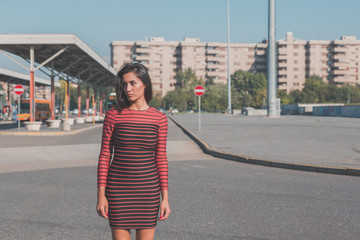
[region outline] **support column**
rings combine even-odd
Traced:
[[[100,118],[102,116],[103,104],[104,93],[102,93],[99,89],[100,93],[99,95],[100,95],[99,108],[99,112]]]
[[[78,87],[78,117],[81,117],[81,85],[79,82]]]
[[[67,113],[69,117],[70,107],[70,82],[71,81],[67,80],[67,97],[66,95],[67,101]]]
[[[94,109],[94,114],[92,115],[96,116],[97,112],[97,90],[93,89],[94,95],[94,107],[93,105]]]
[[[30,122],[34,122],[35,120],[35,102],[34,97],[35,89],[34,72],[34,48],[32,45],[30,48]]]
[[[55,93],[54,78],[55,78],[54,75],[53,68],[53,64],[52,62],[51,78],[51,120],[55,120]]]
[[[7,100],[6,98],[7,102],[7,105],[10,106],[10,84],[11,83],[7,82]]]
[[[86,109],[87,111],[86,116],[89,116],[89,88],[87,85],[87,92],[86,105]]]

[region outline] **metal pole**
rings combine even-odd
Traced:
[[[86,104],[86,108],[87,112],[86,110],[86,116],[89,116],[89,86],[87,86],[87,93]]]
[[[227,26],[228,30],[227,43],[227,50],[228,54],[227,58],[228,70],[228,114],[230,114],[232,113],[231,98],[231,84],[230,67],[230,21],[229,4],[229,0],[227,0]]]
[[[95,113],[96,109],[95,102],[95,96],[96,92],[94,89],[92,98],[93,112],[93,124],[95,124]]]
[[[199,131],[201,131],[201,96],[199,96],[199,101],[198,105],[199,107],[198,111],[199,115]]]
[[[34,97],[35,99],[34,93],[35,95],[35,89],[34,72],[34,48],[32,45],[30,48],[30,122],[34,122],[35,120],[35,104]]]
[[[79,82],[78,87],[78,117],[81,117],[81,85]]]
[[[276,60],[275,49],[275,13],[275,0],[269,0],[268,15],[268,45],[267,60],[267,64],[268,94],[268,117],[278,116],[277,115],[275,97],[276,99],[276,74],[275,72],[276,68],[275,64]]]
[[[18,113],[17,117],[18,125],[18,131],[20,131],[20,96],[22,95],[18,95]]]
[[[67,101],[68,103],[67,93],[68,87],[68,83],[69,82],[65,81],[65,118],[67,121],[68,117],[68,104]]]
[[[103,101],[104,93],[101,92],[103,91],[100,91],[99,96],[99,112],[100,118],[102,115]]]
[[[67,106],[66,113],[67,111],[67,116],[69,116],[70,106],[70,81],[68,76],[67,75],[68,80],[67,81],[67,94],[66,99],[67,97],[67,101],[66,108]]]
[[[52,60],[51,65],[51,120],[55,120],[55,94],[54,77],[54,63]]]

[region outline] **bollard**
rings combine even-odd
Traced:
[[[63,123],[63,131],[71,131],[71,124],[67,121],[65,120]]]

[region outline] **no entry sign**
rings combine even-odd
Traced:
[[[14,89],[14,92],[18,95],[19,95],[23,94],[24,90],[23,86],[21,85],[16,85]]]
[[[205,92],[205,91],[204,87],[203,87],[199,85],[195,87],[194,90],[195,95],[200,96],[202,96]]]

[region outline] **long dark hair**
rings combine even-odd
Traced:
[[[125,63],[117,74],[115,80],[115,88],[116,94],[117,104],[116,108],[121,111],[122,109],[130,107],[130,102],[125,94],[126,88],[125,81],[124,83],[123,76],[126,74],[132,72],[141,80],[145,87],[144,94],[147,103],[148,105],[153,96],[152,89],[152,85],[150,77],[147,68],[143,65],[139,63]]]

